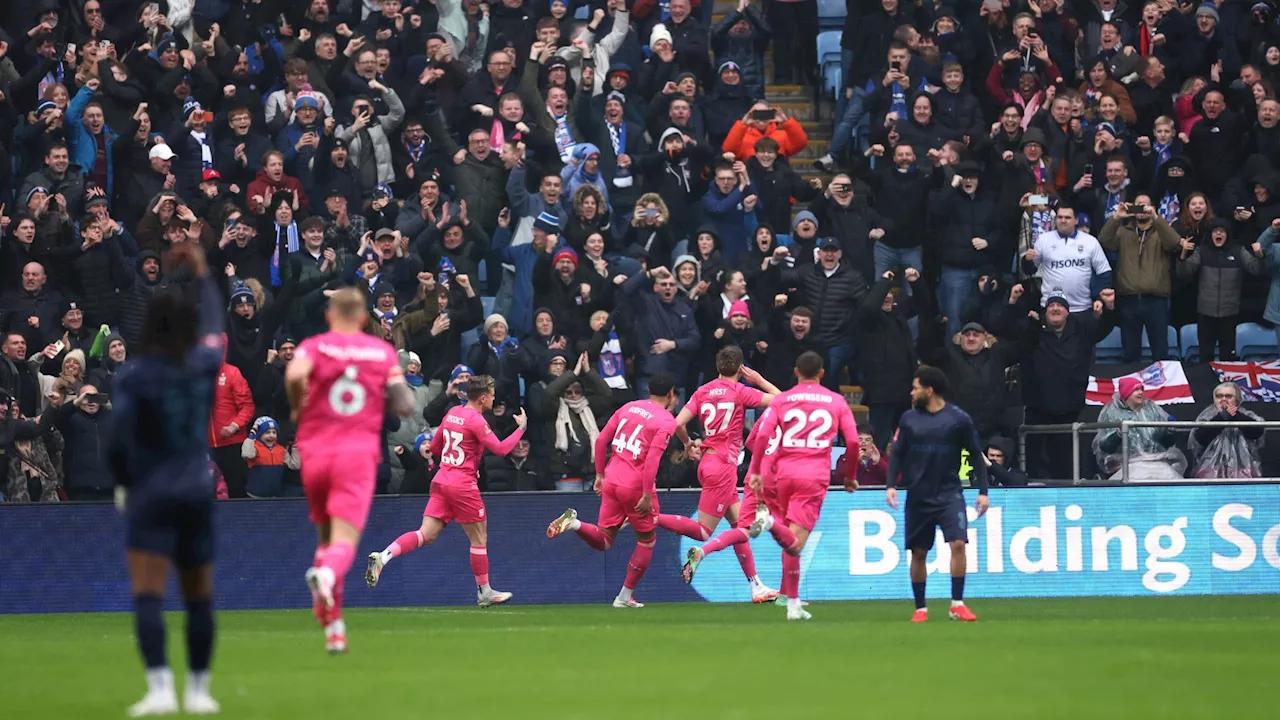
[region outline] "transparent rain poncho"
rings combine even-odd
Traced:
[[[1263,478],[1259,457],[1259,451],[1265,441],[1265,435],[1256,441],[1248,440],[1239,428],[1225,428],[1206,446],[1202,446],[1193,433],[1188,443],[1188,449],[1192,456],[1198,458],[1192,476],[1199,478]],[[1212,403],[1198,414],[1196,421],[1205,422],[1216,418],[1222,410]],[[1262,417],[1242,407],[1237,409],[1237,414],[1256,421],[1262,421]]]
[[[1129,457],[1128,482],[1137,482],[1181,479],[1186,471],[1187,463],[1183,452],[1166,439],[1169,435],[1167,428],[1149,427],[1134,427],[1129,430]],[[1099,431],[1092,443],[1092,449],[1103,476],[1111,480],[1121,480],[1122,447],[1118,428]],[[1169,415],[1156,402],[1147,400],[1135,411],[1127,407],[1116,394],[1103,408],[1098,419],[1098,423],[1119,423],[1123,421],[1168,421]]]

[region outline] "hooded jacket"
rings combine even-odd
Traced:
[[[711,46],[715,56],[717,67],[727,61],[735,62],[740,67],[741,84],[757,97],[763,97],[765,84],[764,53],[773,34],[772,28],[755,5],[747,5],[745,13],[733,9],[711,28]],[[734,25],[744,18],[749,22],[749,30],[744,36],[735,36],[731,31]]]
[[[882,308],[882,303],[896,283],[894,279],[880,278],[859,301],[856,310],[858,317],[858,330],[865,342],[859,344],[861,350],[859,361],[864,386],[868,388],[867,404],[891,403],[904,404],[911,393],[912,379],[918,363],[916,347],[908,321],[917,314],[913,298],[905,293],[898,295],[893,308],[886,313]],[[912,292],[919,293],[923,279],[919,278],[912,285]]]
[[[1191,255],[1178,263],[1177,273],[1180,278],[1188,278],[1198,274],[1197,311],[1200,315],[1215,318],[1233,317],[1240,313],[1242,292],[1246,274],[1261,275],[1265,270],[1265,262],[1249,249],[1238,244],[1229,237],[1221,247],[1215,245],[1211,239],[1198,245]],[[1214,223],[1226,224],[1218,219]]]

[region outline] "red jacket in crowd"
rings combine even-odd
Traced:
[[[247,438],[249,427],[253,420],[254,406],[251,391],[239,369],[224,362],[221,368],[217,379],[211,413],[208,439],[210,447],[221,447],[240,444]],[[233,424],[237,426],[236,432],[226,437],[222,436],[221,429]]]

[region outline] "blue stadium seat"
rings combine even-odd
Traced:
[[[825,63],[822,69],[823,81],[823,88],[825,93],[833,97],[838,97],[843,85],[842,69],[840,63]]]
[[[1194,324],[1189,324],[1181,327],[1179,331],[1181,352],[1182,360],[1190,362],[1199,362],[1198,325]]]
[[[818,9],[819,25],[820,29],[828,29],[843,28],[847,12],[846,3],[842,0],[818,0]]]
[[[478,265],[478,269],[477,273],[479,282],[482,284],[487,284],[487,264],[485,260],[481,259]]]
[[[591,8],[585,4],[578,7],[575,12],[575,19],[581,21],[585,21],[589,19],[591,11]]]
[[[484,318],[486,318],[494,312],[495,302],[496,298],[492,296],[482,296],[481,298]]]
[[[831,468],[833,472],[835,471],[838,459],[845,454],[846,448],[842,446],[836,446],[832,448],[831,463]]]
[[[1114,328],[1096,347],[1096,360],[1101,363],[1110,362],[1120,362],[1122,355],[1120,333],[1119,328]]]
[[[1280,349],[1277,345],[1275,332],[1264,328],[1255,323],[1243,323],[1237,326],[1236,355],[1243,360],[1274,360],[1280,353]]]
[[[823,31],[818,34],[817,39],[817,56],[819,64],[823,66],[832,61],[839,63],[841,54],[841,43],[842,31]]]
[[[470,349],[479,339],[479,328],[465,331],[461,334],[460,339],[462,356],[464,361],[466,356]]]

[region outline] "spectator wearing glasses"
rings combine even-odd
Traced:
[[[1188,451],[1197,459],[1191,476],[1198,478],[1261,478],[1260,451],[1264,441],[1264,427],[1235,428],[1211,425],[1194,429],[1188,442]],[[1214,388],[1213,403],[1200,412],[1195,421],[1204,423],[1257,422],[1263,420],[1256,413],[1242,407],[1243,395],[1239,384],[1227,381]]]
[[[689,304],[677,299],[677,282],[675,277],[666,267],[659,267],[643,272],[637,272],[621,285],[622,295],[634,310],[635,337],[639,347],[637,354],[636,385],[637,397],[648,398],[649,377],[658,373],[667,373],[676,378],[687,378],[689,367],[702,340],[694,316],[694,310]],[[651,290],[644,287],[648,281],[652,283]]]
[[[579,355],[573,368],[569,369],[564,355],[555,355],[541,395],[540,413],[545,424],[544,439],[549,446],[549,472],[558,491],[590,491],[595,478],[594,447],[599,431],[607,422],[615,406],[610,388],[591,366],[587,352]]]

